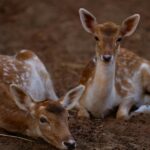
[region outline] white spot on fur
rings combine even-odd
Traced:
[[[25,79],[24,75],[21,75],[20,77],[22,81],[25,81]]]
[[[12,67],[14,71],[17,71],[17,69],[15,65],[13,64],[12,63]]]
[[[8,76],[9,75],[8,72],[4,72],[3,74],[4,76]]]
[[[128,78],[127,81],[129,84],[132,84],[132,80]]]
[[[20,79],[19,75],[17,74],[16,73],[16,78],[19,79]]]
[[[130,89],[122,85],[121,88],[122,90],[127,91]]]
[[[24,53],[28,51],[27,49],[23,49],[18,53]]]
[[[121,79],[119,78],[114,79],[116,80],[116,82],[120,83],[121,81]]]
[[[124,71],[127,75],[128,73],[128,69],[126,68],[124,68]]]
[[[144,69],[145,69],[150,72],[150,66],[148,64],[144,63],[142,63],[140,67],[140,71]]]
[[[4,72],[8,72],[9,69],[6,67],[4,68],[3,69]]]
[[[47,71],[44,65],[36,55],[34,55],[34,57],[28,60],[24,61],[16,60],[16,57],[2,57],[1,62],[3,77],[2,75],[2,80],[6,83],[10,84],[11,83],[19,85],[25,92],[29,94],[36,100],[42,101],[42,100],[47,99],[49,99],[47,98],[56,100],[58,99],[55,93],[52,82],[50,76]],[[23,53],[27,51],[28,50],[23,50],[19,53]],[[13,78],[10,78],[10,80],[8,80],[11,75],[12,73]]]
[[[96,65],[96,58],[93,58],[93,61]]]

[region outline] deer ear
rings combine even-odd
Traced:
[[[73,107],[77,105],[80,98],[85,88],[85,86],[81,85],[78,86],[73,89],[72,89],[68,92],[67,93],[64,97],[62,101],[61,102],[61,103],[65,109],[66,108],[68,110],[72,109]]]
[[[22,110],[27,111],[31,110],[32,106],[33,108],[34,103],[31,98],[31,97],[26,94],[21,88],[14,84],[13,84],[11,85],[10,86],[10,90],[14,99],[15,102],[18,107]]]
[[[121,26],[120,33],[122,37],[126,37],[132,35],[136,29],[139,23],[140,17],[140,15],[139,14],[135,14],[127,18],[123,21]]]
[[[94,28],[97,23],[96,18],[95,16],[90,13],[90,12],[83,8],[80,8],[79,10],[79,14],[82,25],[85,30],[90,33],[94,33]]]

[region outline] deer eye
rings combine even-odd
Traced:
[[[42,123],[48,123],[47,119],[46,118],[42,116],[41,118],[40,116],[40,123],[44,124]]]
[[[115,41],[117,42],[121,42],[122,40],[122,38],[120,37]]]
[[[96,41],[99,41],[99,38],[96,36],[94,37]]]

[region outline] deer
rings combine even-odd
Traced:
[[[143,58],[134,53],[130,50],[121,47],[121,42],[127,37],[128,37],[134,33],[139,23],[140,18],[140,14],[135,14],[126,18],[121,25],[119,25],[111,21],[99,24],[95,16],[90,12],[83,8],[79,8],[79,14],[81,23],[86,32],[90,33],[94,37],[96,41],[96,45],[95,49],[96,53],[95,55],[89,62],[84,69],[80,79],[80,84],[84,85],[85,89],[79,101],[78,112],[78,117],[84,117],[89,118],[90,116],[103,118],[107,116],[115,108],[117,108],[116,114],[116,118],[119,119],[127,120],[134,116],[138,115],[138,114],[150,112],[150,61]]]
[[[76,148],[76,143],[71,133],[70,132],[68,122],[69,110],[72,109],[79,99],[82,94],[84,90],[84,86],[80,85],[70,90],[62,98],[58,98],[54,90],[53,84],[50,75],[42,62],[35,53],[29,50],[22,50],[14,56],[10,56],[0,55],[0,98],[0,127],[8,131],[16,133],[20,133],[34,138],[41,138],[57,148],[62,149],[72,150]]]

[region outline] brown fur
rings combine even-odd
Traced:
[[[130,51],[126,49],[121,48],[121,49],[117,57],[116,64],[116,79],[120,79],[121,81],[122,82],[117,82],[116,80],[116,88],[117,90],[122,96],[127,94],[127,91],[121,89],[122,85],[123,85],[129,89],[131,86],[127,81],[126,79],[129,78],[131,78],[135,72],[136,71],[137,71],[141,64],[142,63],[147,61]],[[94,74],[96,67],[96,63],[93,61],[94,57],[87,65],[83,71],[80,81],[81,84],[86,85],[88,84],[89,80],[91,80],[91,79]],[[144,79],[146,75],[149,77],[149,75],[146,70],[145,72]],[[128,72],[126,72],[124,68],[128,68]],[[143,72],[144,74],[144,71]]]
[[[132,52],[126,49],[120,48],[121,42],[123,38],[131,35],[135,30],[139,22],[140,15],[136,14],[127,18],[123,22],[121,26],[118,25],[112,22],[107,22],[102,24],[98,24],[95,17],[89,12],[82,8],[79,11],[81,21],[83,26],[85,30],[91,33],[95,37],[96,41],[96,62],[93,61],[93,58],[85,68],[83,72],[82,76],[80,80],[80,83],[84,84],[86,88],[80,100],[79,116],[84,117],[89,117],[88,112],[90,112],[93,116],[98,117],[104,117],[110,109],[116,106],[120,106],[117,113],[117,118],[128,118],[130,114],[130,110],[133,105],[138,105],[144,104],[144,100],[140,102],[140,99],[144,99],[145,93],[150,94],[150,82],[148,82],[150,78],[150,62],[138,56]],[[88,24],[93,23],[93,20],[95,20],[95,25],[91,26],[87,25],[85,21],[84,22],[85,18],[89,21]],[[87,14],[93,18],[93,19],[88,20]]]
[[[16,55],[16,59],[21,60],[19,61],[29,60],[27,59],[32,59],[33,57],[37,57],[36,56],[33,52],[28,50],[29,51],[24,50],[26,51],[23,51],[19,53]]]
[[[95,30],[94,35],[98,37],[99,41],[97,44],[97,54],[98,52],[100,56],[100,54],[110,55],[115,53],[115,51],[112,51],[116,48],[116,44],[115,46],[114,44],[119,35],[119,26],[111,22],[107,22],[109,23],[100,24],[100,25],[98,24],[95,28]]]
[[[84,85],[86,85],[87,81],[93,76],[96,64],[96,60],[95,57],[92,59],[91,59],[85,68],[82,73],[82,77],[80,79],[80,83]],[[93,60],[94,58],[94,62]]]
[[[0,98],[1,96],[0,103],[0,127],[12,132],[18,132],[35,138],[40,137],[56,147],[62,149],[68,149],[62,142],[73,142],[70,144],[76,144],[69,130],[68,123],[68,113],[66,109],[62,106],[63,101],[57,100],[51,99],[46,95],[47,98],[40,101],[37,99],[35,100],[29,93],[28,87],[30,87],[31,78],[30,77],[32,73],[32,66],[24,62],[30,60],[31,60],[31,63],[36,59],[38,63],[36,63],[39,72],[40,77],[42,78],[42,82],[47,82],[49,78],[49,74],[40,66],[41,68],[38,67],[38,65],[43,65],[35,54],[30,51],[26,50],[19,53],[14,57],[0,55]],[[75,96],[79,91],[74,90],[67,96],[73,95]],[[39,121],[41,117],[46,118],[46,122],[43,123]],[[52,90],[51,87],[47,90]],[[28,76],[24,75],[28,74]],[[24,85],[26,85],[24,89]],[[81,90],[81,88],[78,89]]]
[[[16,84],[23,82],[21,78],[21,74],[22,75],[26,72],[30,72],[30,66],[29,66],[23,62],[17,60],[10,56],[6,56],[0,55],[0,78],[1,82],[3,82],[10,85],[11,84],[13,83]],[[18,76],[17,78],[18,74],[20,74],[19,79]],[[15,67],[16,69],[13,68]],[[22,67],[23,66],[25,67]]]
[[[31,121],[31,117],[28,113],[24,113],[24,111],[20,110],[16,105],[10,94],[10,92],[9,87],[4,84],[5,83],[0,83],[1,90],[0,91],[1,102],[0,109],[1,119],[0,120],[0,126],[7,130],[9,129],[9,131],[18,132],[24,133],[29,126],[30,125],[29,122]]]
[[[65,110],[62,106],[57,104],[57,102],[52,102],[54,103],[49,103],[49,104],[46,108],[47,111],[51,113],[58,114],[58,115],[64,112],[65,112]]]

